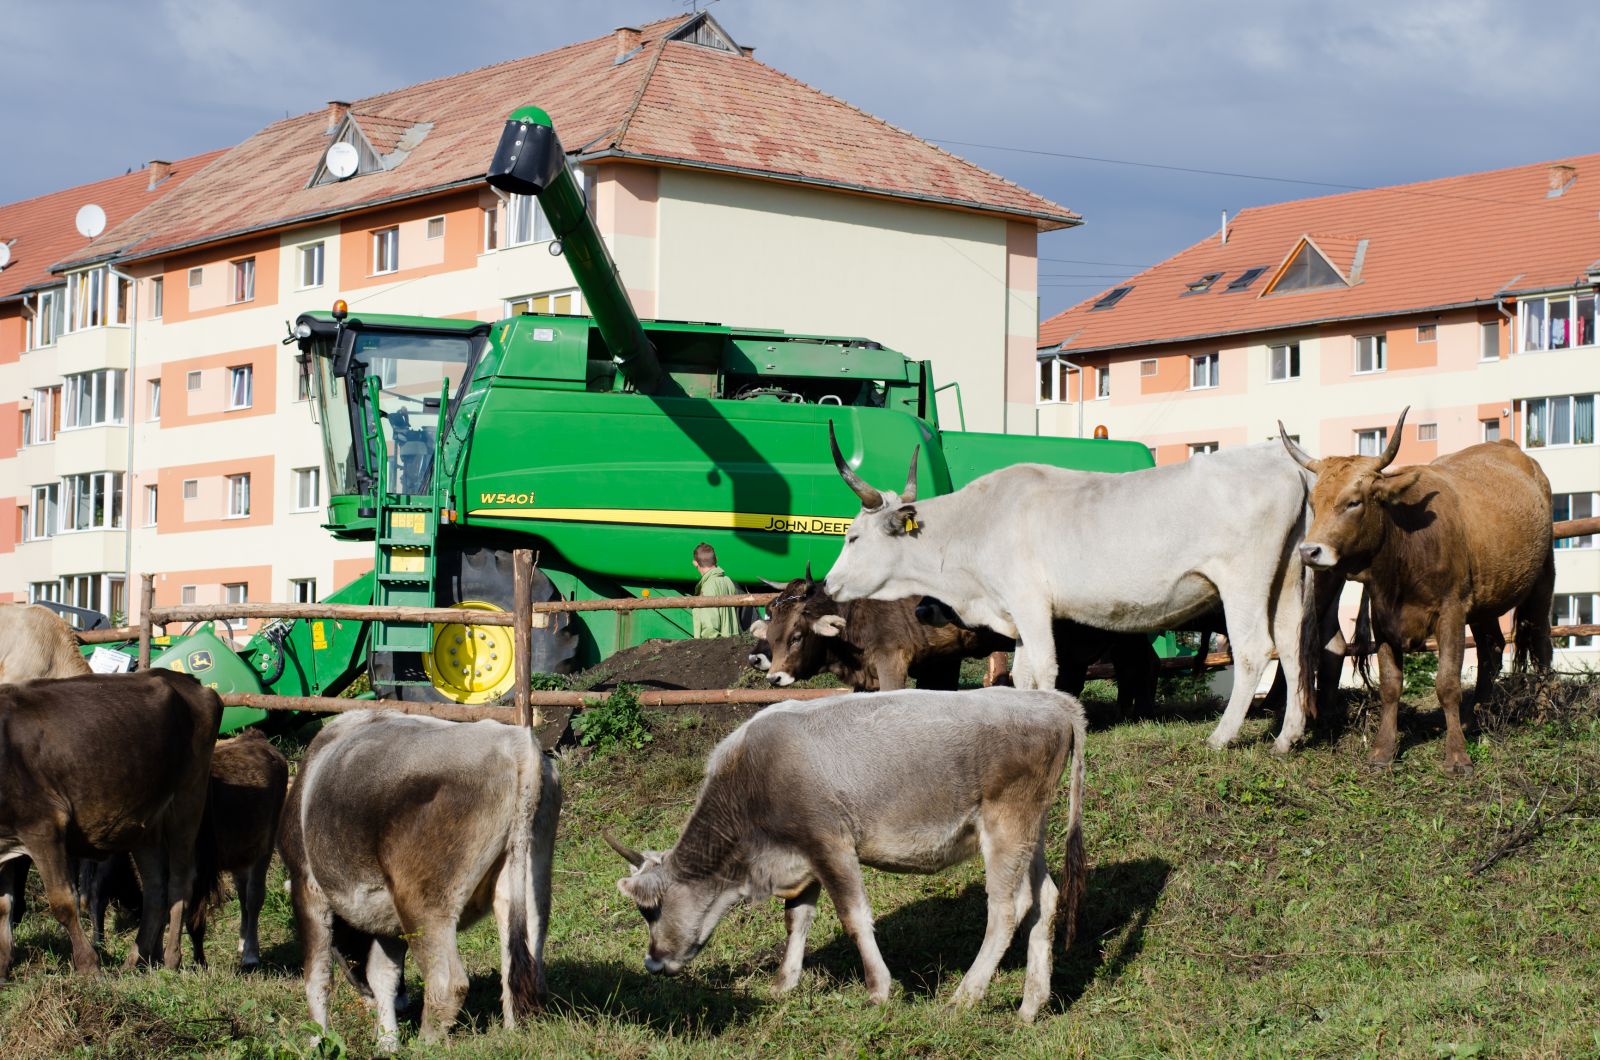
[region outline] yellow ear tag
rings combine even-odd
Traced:
[[[904,530],[907,534],[915,532],[919,528],[914,516],[909,515],[905,517]]]

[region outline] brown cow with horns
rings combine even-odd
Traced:
[[[1487,695],[1499,670],[1505,642],[1498,618],[1515,608],[1516,664],[1549,668],[1552,654],[1549,626],[1555,572],[1549,483],[1539,465],[1509,440],[1475,445],[1423,465],[1386,470],[1397,454],[1407,410],[1403,411],[1381,455],[1310,458],[1279,425],[1282,442],[1299,465],[1317,475],[1311,498],[1315,519],[1299,549],[1306,565],[1336,572],[1366,586],[1380,669],[1382,719],[1370,757],[1373,765],[1391,765],[1396,753],[1396,726],[1404,650],[1420,648],[1430,633],[1437,638],[1439,659],[1436,693],[1447,724],[1445,766],[1455,773],[1471,769],[1460,721],[1460,676],[1465,646],[1464,628],[1470,626],[1477,644],[1477,698]]]

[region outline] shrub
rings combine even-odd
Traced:
[[[603,704],[585,709],[573,718],[572,728],[581,745],[593,748],[597,754],[604,755],[618,749],[640,750],[654,739],[641,708],[637,686],[622,684],[612,690]]]

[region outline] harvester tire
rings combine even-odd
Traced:
[[[446,608],[473,601],[509,612],[513,607],[512,551],[485,545],[468,545],[442,552],[439,557],[437,600]],[[420,653],[374,653],[370,662],[373,687],[379,697],[406,701],[444,703],[460,701],[431,683],[402,683],[428,679]],[[550,614],[546,625],[533,628],[531,673],[570,673],[579,643],[568,614]],[[560,592],[543,572],[536,567],[533,573],[532,599],[536,602],[560,599]],[[513,695],[509,688],[493,702],[509,704]]]

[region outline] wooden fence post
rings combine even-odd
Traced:
[[[140,615],[138,669],[145,670],[149,668],[151,656],[151,644],[153,629],[152,614],[154,607],[155,592],[154,585],[154,574],[144,573],[142,577],[141,608]]]
[[[513,553],[514,672],[513,723],[520,726],[533,726],[533,715],[531,704],[531,668],[532,588],[533,566],[531,550],[519,549]]]

